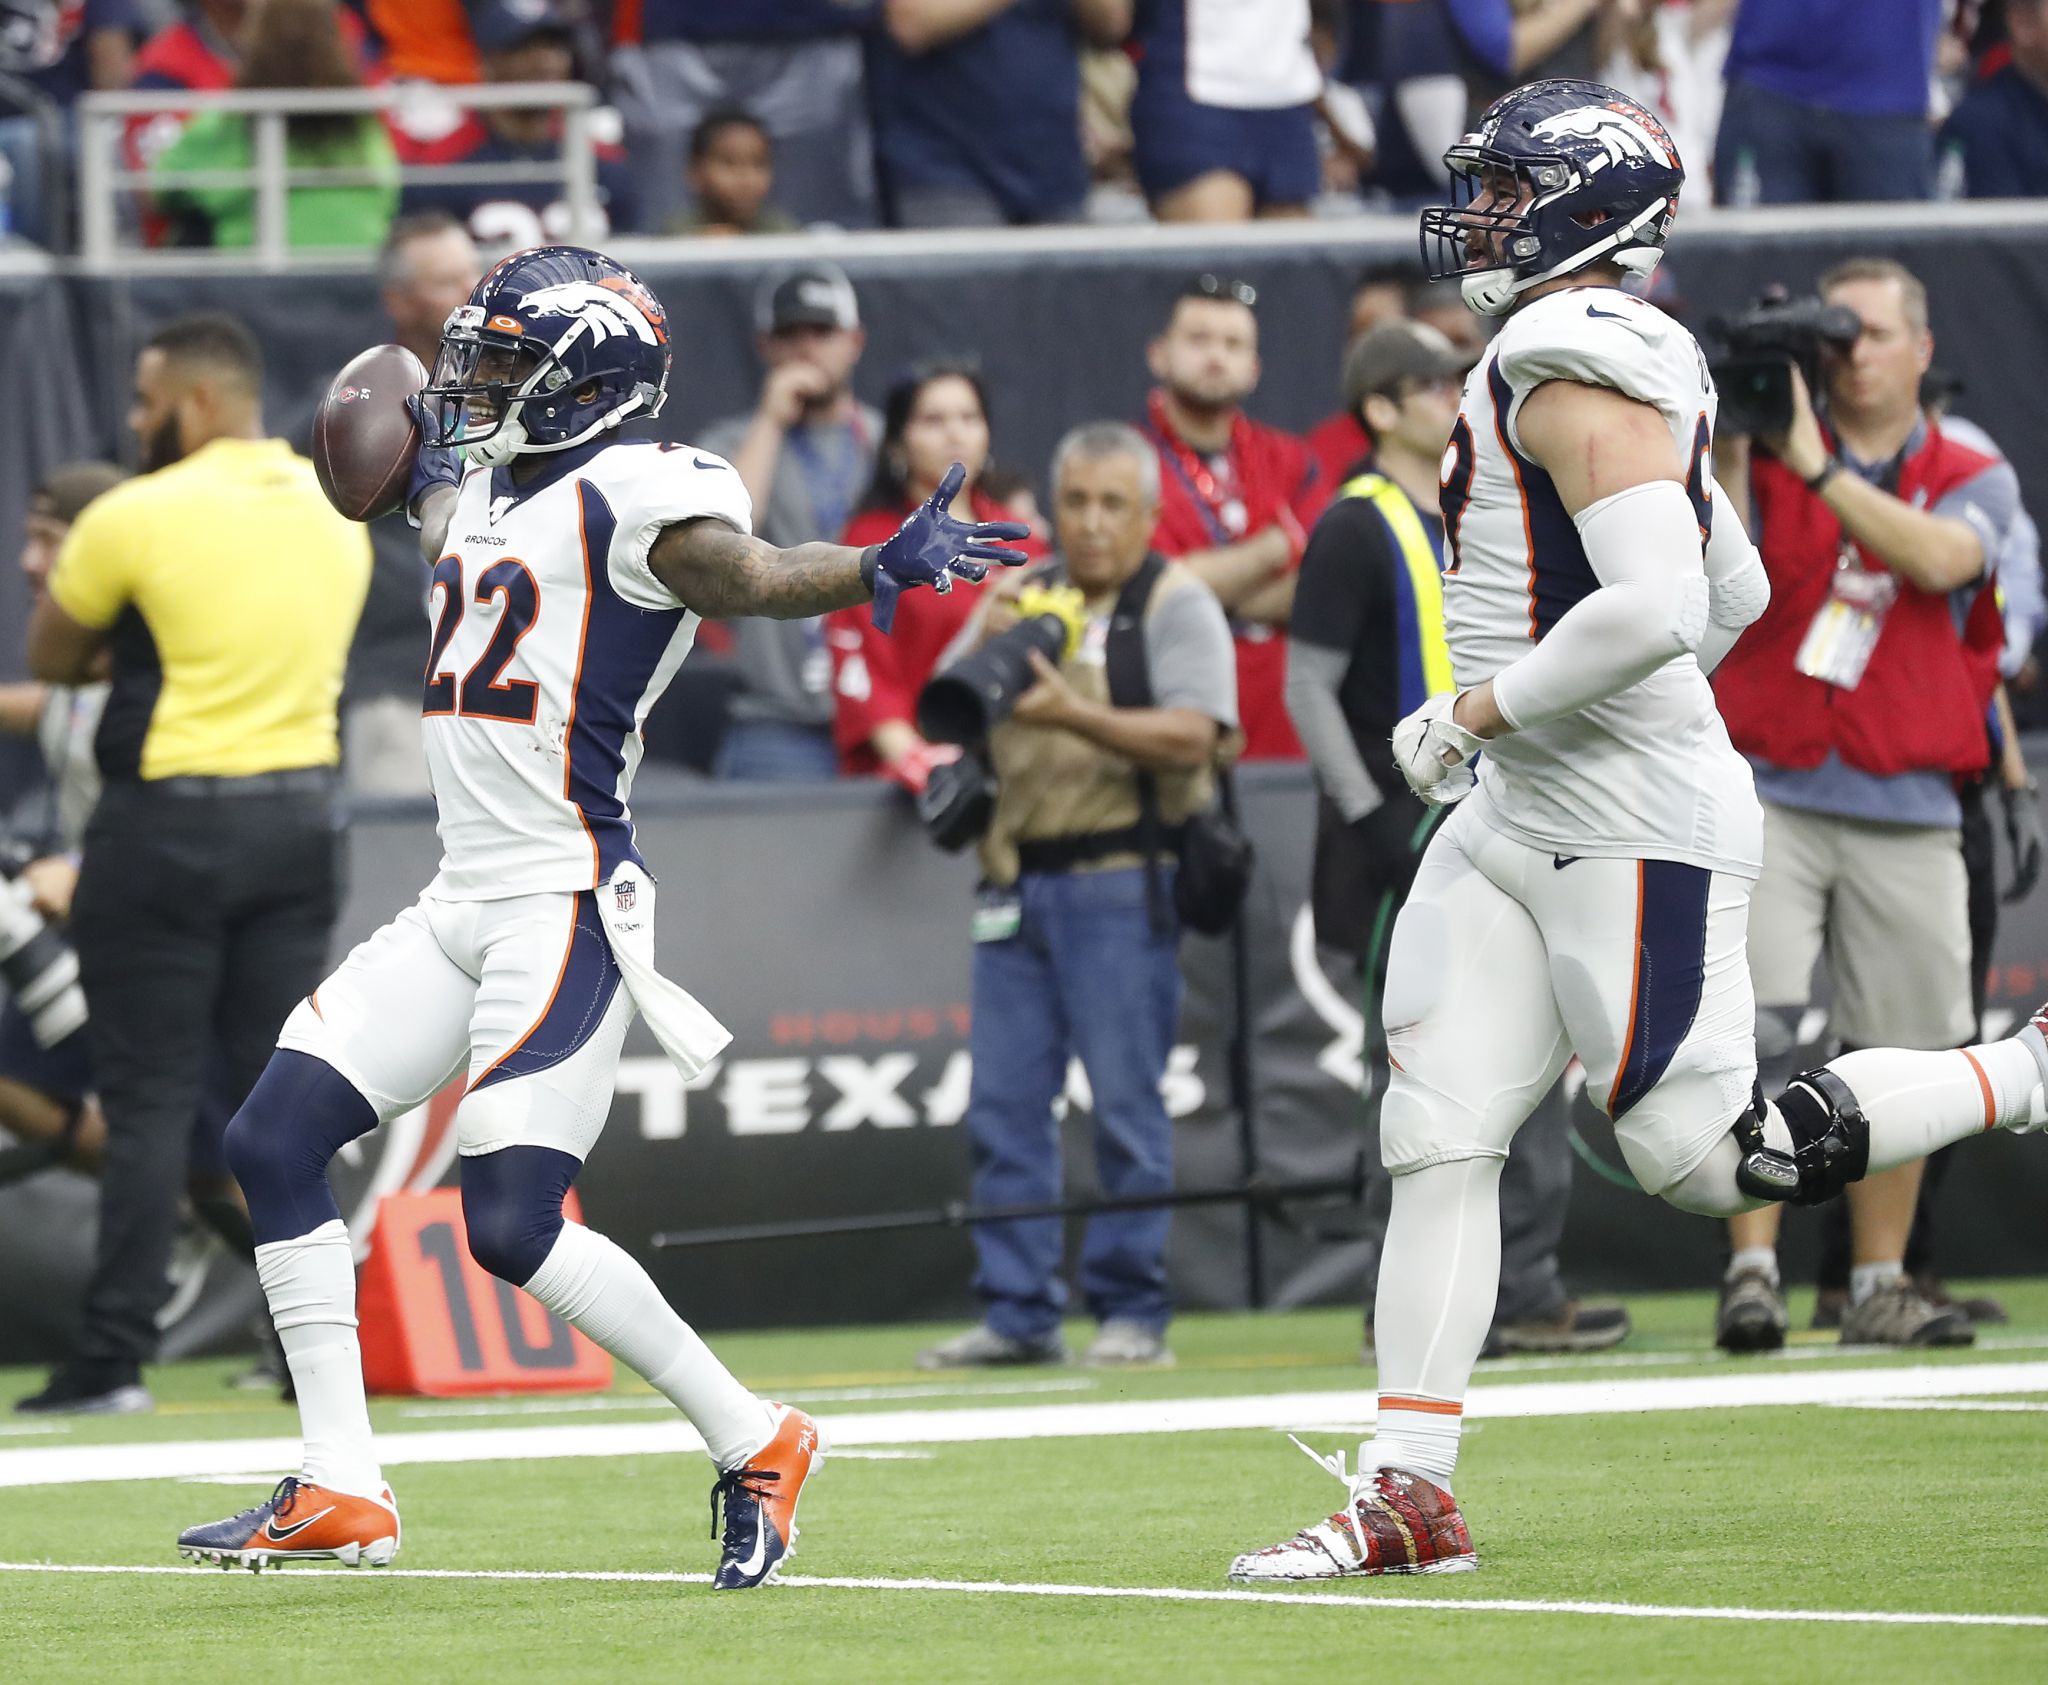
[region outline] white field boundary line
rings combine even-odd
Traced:
[[[2048,1362],[1519,1383],[1476,1388],[1466,1402],[1469,1417],[1486,1420],[1736,1408],[1834,1405],[1866,1399],[1927,1399],[2048,1392]],[[1377,1403],[1372,1391],[1326,1391],[910,1411],[873,1411],[825,1417],[827,1436],[842,1447],[911,1446],[1252,1429],[1289,1429],[1304,1423],[1371,1423]],[[298,1438],[87,1444],[0,1450],[0,1488],[240,1473],[271,1478],[301,1462]],[[384,1433],[376,1441],[383,1466],[667,1454],[702,1450],[702,1438],[678,1416],[661,1421],[460,1428]]]
[[[1913,1611],[1813,1610],[1643,1604],[1586,1601],[1389,1596],[1314,1591],[1101,1586],[1045,1583],[836,1576],[784,1575],[776,1585],[794,1589],[947,1593],[994,1596],[1289,1605],[1378,1611],[1412,1610],[1773,1623],[2021,1628],[2048,1628],[2048,1615]],[[288,1583],[367,1584],[391,1579],[709,1585],[709,1574],[664,1572],[416,1569],[385,1568],[368,1573],[303,1566],[284,1575]],[[221,1569],[172,1565],[80,1565],[0,1562],[0,1573],[166,1576],[222,1581]]]

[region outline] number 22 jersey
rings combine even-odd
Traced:
[[[541,474],[517,485],[506,468],[466,472],[432,579],[430,644],[423,698],[425,744],[444,854],[431,894],[469,901],[602,886],[622,863],[638,862],[629,803],[645,719],[691,648],[699,621],[650,570],[648,552],[662,527],[706,515],[750,531],[751,503],[737,472],[721,459],[684,446],[612,442],[541,456]]]
[[[1550,476],[1521,449],[1515,425],[1523,400],[1546,380],[1605,386],[1656,408],[1672,429],[1703,538],[1713,517],[1710,453],[1717,398],[1697,343],[1685,329],[1653,305],[1612,288],[1585,286],[1547,294],[1515,311],[1468,378],[1442,470],[1441,498],[1451,563],[1444,580],[1444,620],[1456,684],[1461,690],[1483,682],[1529,652],[1572,607],[1600,585]],[[1532,847],[1567,856],[1666,859],[1754,879],[1762,863],[1761,814],[1748,765],[1732,748],[1707,679],[1692,655],[1673,658],[1640,683],[1579,712],[1487,743],[1474,800],[1490,824]]]

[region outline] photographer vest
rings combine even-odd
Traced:
[[[993,815],[978,848],[984,879],[995,885],[1013,884],[1022,868],[1020,853],[1035,844],[1073,844],[1072,870],[1107,870],[1144,864],[1134,836],[1142,818],[1136,764],[1066,728],[1038,725],[1009,718],[989,733],[988,752],[999,785]],[[1108,656],[1111,636],[1144,637],[1144,625],[1174,593],[1197,584],[1182,568],[1161,565],[1139,616],[1121,631],[1129,585],[1108,610],[1092,608],[1080,650],[1060,669],[1068,684],[1085,700],[1107,706],[1112,702]],[[1214,799],[1214,768],[1206,764],[1195,768],[1161,768],[1154,771],[1161,820],[1174,834],[1162,839],[1161,858],[1172,858],[1179,825],[1192,813],[1206,809]],[[1089,839],[1116,840],[1116,833],[1132,833],[1131,845],[1093,854]],[[1035,582],[1058,583],[1064,573],[1056,564],[1031,575]]]
[[[1797,771],[1819,767],[1832,750],[1850,767],[1879,778],[1926,771],[1973,775],[1989,762],[1985,714],[1996,684],[2003,630],[1989,573],[1962,592],[1969,605],[1959,631],[1953,593],[1924,591],[1901,579],[1864,674],[1850,690],[1800,672],[1795,660],[1813,620],[1827,602],[1838,562],[1876,572],[1889,571],[1845,532],[1829,507],[1779,462],[1758,456],[1752,470],[1755,537],[1770,578],[1771,601],[1764,615],[1746,630],[1712,677],[1718,703],[1736,749],[1776,767]],[[1992,465],[1993,459],[1956,443],[1930,423],[1921,444],[1902,460],[1886,488],[1915,508],[1926,509]]]

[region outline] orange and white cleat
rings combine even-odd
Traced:
[[[344,1493],[287,1475],[266,1502],[226,1520],[187,1529],[178,1538],[180,1554],[196,1562],[213,1562],[224,1568],[241,1565],[253,1571],[290,1562],[334,1559],[349,1567],[386,1565],[394,1559],[400,1544],[400,1521],[389,1485],[374,1498]]]
[[[1296,1439],[1296,1445],[1346,1484],[1349,1494],[1346,1507],[1288,1540],[1235,1558],[1228,1577],[1239,1582],[1320,1580],[1356,1576],[1470,1571],[1479,1565],[1468,1528],[1451,1494],[1422,1477],[1400,1469],[1362,1469],[1354,1476],[1345,1474],[1343,1453],[1322,1457]]]
[[[711,1494],[713,1533],[718,1536],[721,1504],[724,1510],[722,1557],[713,1581],[713,1589],[746,1589],[771,1581],[794,1552],[797,1538],[796,1509],[805,1484],[823,1463],[826,1447],[819,1425],[802,1410],[770,1402],[776,1417],[776,1428],[766,1445],[742,1466],[720,1473]]]

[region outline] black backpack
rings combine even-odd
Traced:
[[[1172,897],[1181,924],[1203,935],[1221,936],[1236,926],[1249,891],[1255,859],[1254,846],[1238,824],[1231,771],[1219,759],[1215,767],[1219,801],[1207,811],[1191,814],[1180,831],[1179,866]],[[1144,621],[1151,594],[1167,563],[1154,552],[1125,585],[1114,609],[1105,645],[1106,676],[1113,706],[1140,709],[1156,705],[1145,652]],[[1156,778],[1149,770],[1136,773],[1151,911],[1155,929],[1165,925],[1163,900],[1156,860],[1166,833],[1158,803]]]

